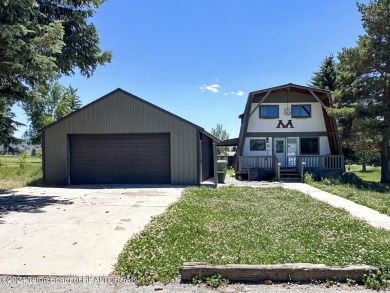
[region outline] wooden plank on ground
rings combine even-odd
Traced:
[[[301,263],[265,265],[249,265],[239,264],[217,265],[190,262],[184,263],[181,269],[181,277],[182,281],[190,281],[195,277],[206,277],[218,274],[231,281],[247,281],[252,282],[268,280],[277,281],[292,281],[296,282],[316,280],[335,280],[344,281],[348,278],[361,282],[364,276],[372,272],[378,271],[377,267],[365,265],[331,266],[320,264]]]

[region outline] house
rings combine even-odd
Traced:
[[[237,155],[235,168],[236,176],[249,176],[249,179],[256,178],[274,178],[281,180],[297,179],[302,181],[304,172],[308,171],[318,175],[325,175],[334,176],[345,171],[344,160],[337,130],[335,120],[327,114],[326,108],[331,106],[331,99],[329,91],[291,84],[279,86],[249,93],[244,113],[240,115],[241,123],[240,135],[238,139],[220,143],[220,145],[233,145],[237,142]]]
[[[200,127],[121,89],[117,89],[67,116],[47,126],[42,130],[43,144],[43,171],[44,181],[49,184],[153,184],[198,185],[207,180],[215,185],[216,175],[216,150],[215,143],[220,141]]]
[[[29,145],[27,141],[21,140],[21,142],[17,144],[10,144],[9,147],[8,146],[6,150],[4,147],[4,145],[0,145],[0,154],[7,155],[17,155],[23,153],[25,150],[27,153],[27,155],[31,156],[33,152],[34,148],[36,150],[34,151],[41,150],[41,146],[39,145]]]

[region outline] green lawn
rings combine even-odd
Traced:
[[[360,166],[351,166],[350,171],[356,174],[360,178],[362,179],[362,182],[354,184],[349,184],[345,183],[340,180],[332,180],[326,179],[322,181],[316,181],[306,180],[306,182],[316,187],[328,192],[348,199],[359,204],[369,207],[379,212],[390,216],[390,185],[379,183],[380,179],[380,168],[368,168],[367,172],[360,172]],[[348,166],[346,168],[348,172]]]
[[[21,187],[29,185],[35,185],[40,183],[42,179],[42,159],[35,157],[26,157],[23,162],[22,156],[0,156],[0,191]]]
[[[179,269],[184,262],[193,261],[220,264],[238,263],[247,264],[263,264],[305,262],[332,265],[359,264],[370,264],[380,266],[390,265],[390,232],[373,228],[362,222],[351,217],[346,211],[334,208],[299,192],[277,188],[222,187],[217,189],[205,188],[187,188],[178,202],[170,206],[164,214],[154,218],[148,226],[129,241],[118,259],[117,270],[121,275],[135,278],[138,284],[148,284],[155,281],[169,282],[179,275]]]
[[[358,177],[365,181],[374,182],[380,182],[381,172],[380,167],[367,167],[367,171],[365,172],[361,171],[361,165],[347,165],[346,167],[346,171],[355,173]]]

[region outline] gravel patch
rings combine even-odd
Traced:
[[[272,187],[281,187],[283,183],[279,182],[261,181],[252,181],[236,179],[234,175],[232,176],[226,176],[224,185],[220,183],[219,182],[218,187],[227,186],[231,186],[231,185],[235,186],[239,186],[258,187],[266,187],[264,188]]]
[[[203,284],[198,285],[174,283],[166,284],[156,284],[148,286],[137,286],[133,283],[102,281],[104,280],[86,282],[78,281],[81,277],[74,277],[73,280],[69,277],[67,282],[34,281],[28,282],[28,279],[18,282],[14,281],[4,282],[0,282],[0,292],[17,292],[21,293],[28,292],[80,292],[91,293],[132,292],[144,293],[149,292],[172,292],[176,293],[197,292],[219,292],[223,293],[244,292],[252,293],[257,292],[284,293],[303,293],[308,292],[345,293],[349,292],[372,293],[373,291],[360,286],[356,286],[350,287],[345,284],[333,284],[327,283],[319,285],[307,284],[304,285],[288,283],[267,285],[263,284],[232,284],[214,289]]]

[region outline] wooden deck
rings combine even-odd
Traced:
[[[345,172],[344,157],[343,155],[325,155],[323,156],[317,155],[296,156],[296,166],[288,169],[293,170],[293,173],[298,174],[302,181],[305,172],[312,172],[322,174],[333,171]],[[239,156],[236,168],[236,175],[247,175],[249,180],[251,178],[251,174],[273,174],[275,179],[279,181],[281,180],[281,176],[290,174],[284,169],[282,169],[281,165],[275,156]]]

